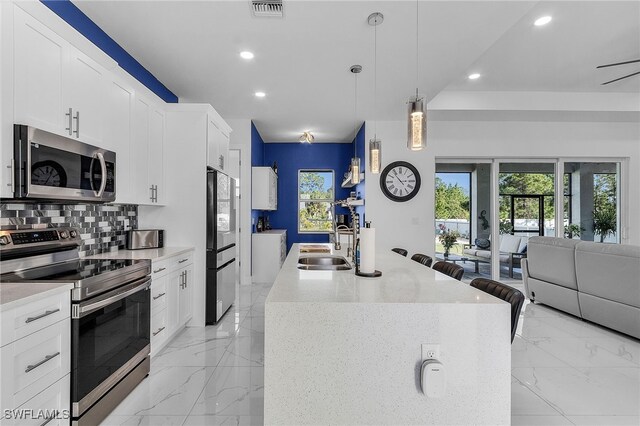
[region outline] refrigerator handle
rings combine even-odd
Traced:
[[[206,221],[207,219],[206,228],[206,246],[207,250],[216,250],[215,241],[216,221],[215,214],[216,192],[216,176],[214,171],[207,171],[207,210]]]

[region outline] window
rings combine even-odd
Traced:
[[[333,227],[333,205],[330,203],[334,201],[334,174],[333,170],[300,170],[298,177],[298,232],[303,233],[327,233],[332,231]]]

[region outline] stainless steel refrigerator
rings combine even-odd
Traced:
[[[235,192],[236,184],[234,179],[225,174],[208,167],[207,174],[207,251],[206,265],[207,269],[206,280],[206,324],[216,324],[234,302],[236,295],[236,219]]]

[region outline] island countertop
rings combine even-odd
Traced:
[[[299,253],[304,244],[294,244],[276,279],[265,303],[291,302],[358,303],[431,303],[505,304],[506,303],[481,291],[392,251],[377,251],[376,256],[376,269],[382,271],[382,276],[377,278],[357,277],[353,269],[344,271],[320,270],[301,270],[297,268],[299,256],[323,257],[328,255],[335,256],[344,256],[351,265],[351,259],[346,256],[346,248],[336,252],[331,244],[325,244],[331,253]]]
[[[510,304],[389,250],[377,250],[375,267],[383,273],[378,279],[355,276],[354,269],[343,271],[297,269],[302,244],[294,244],[266,299],[265,305],[264,422],[271,425],[289,425],[346,424],[355,425],[388,424],[509,424],[511,407]],[[421,368],[424,362],[439,362],[445,378],[438,390],[440,397],[429,397],[422,391]],[[346,249],[338,252],[330,249],[330,253],[301,253],[306,256],[346,255]],[[431,347],[437,347],[437,354],[432,358],[425,357]]]

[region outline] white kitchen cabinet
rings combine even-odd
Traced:
[[[228,162],[229,140],[229,130],[224,124],[221,119],[217,114],[209,113],[207,116],[207,164],[208,166],[220,171],[225,172],[227,166],[224,162]]]
[[[107,108],[105,110],[105,122],[102,147],[116,152],[117,169],[116,176],[116,202],[123,204],[136,203],[136,196],[133,184],[131,155],[132,145],[132,123],[135,94],[134,90],[125,83],[113,77],[106,85],[105,96]]]
[[[162,205],[166,202],[163,196],[164,190],[164,122],[165,116],[161,109],[143,97],[137,96],[134,103],[133,126],[133,146],[131,152],[134,188],[136,203],[147,205]]]
[[[252,233],[252,279],[254,282],[267,283],[272,283],[275,279],[283,264],[286,258],[287,246],[287,230],[269,230],[259,233]]]
[[[47,27],[17,6],[14,6],[14,52],[21,52],[14,55],[14,121],[18,124],[24,124],[100,146],[102,139],[104,112],[105,69],[95,61],[78,50]]]
[[[192,318],[192,292],[194,272],[193,264],[182,269],[179,275],[180,278],[179,283],[179,298],[178,296],[179,304],[179,323],[183,323],[186,324]]]
[[[73,116],[68,115],[68,110],[63,99],[65,70],[68,54],[68,43],[47,27],[15,5],[13,9],[14,19],[14,32],[13,36],[14,46],[14,51],[21,54],[14,54],[14,120],[16,124],[27,124],[51,132],[71,136],[70,122]]]
[[[252,167],[252,209],[259,210],[277,210],[277,198],[278,194],[277,187],[277,183],[278,177],[274,170],[270,167]]]
[[[68,289],[59,293],[0,312],[0,320],[3,329],[2,344],[0,351],[2,381],[0,381],[0,406],[4,409],[11,410],[20,409],[47,410],[51,412],[69,410],[70,389],[69,378],[71,362],[71,323],[69,302],[70,298]],[[17,419],[3,411],[1,424],[29,424],[27,419]],[[5,329],[16,329],[11,333],[4,334]],[[42,424],[42,419],[35,423]]]
[[[168,342],[175,334],[185,326],[192,316],[193,261],[193,250],[189,252],[163,259],[159,261],[152,260],[152,279],[151,290],[152,294],[151,309],[151,355],[155,356]]]

